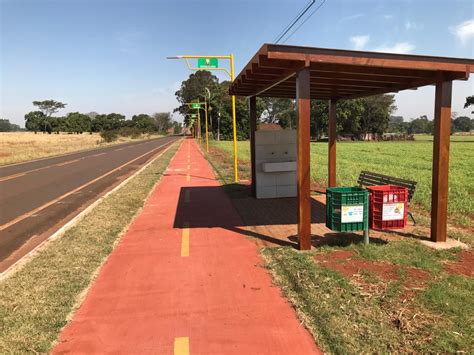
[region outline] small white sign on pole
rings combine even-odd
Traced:
[[[364,212],[364,206],[362,205],[357,205],[353,206],[342,206],[341,209],[341,222],[344,223],[359,222],[363,222]]]

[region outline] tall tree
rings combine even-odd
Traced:
[[[15,124],[9,123],[11,122],[7,119],[0,119],[0,132],[10,132],[19,131],[21,130],[19,126]]]
[[[143,131],[151,132],[151,131],[155,130],[156,127],[153,118],[146,114],[140,114],[132,116],[132,120],[133,126]]]
[[[214,96],[218,91],[218,78],[210,72],[205,70],[199,71],[190,75],[188,79],[182,82],[180,89],[175,94],[180,106],[174,110],[184,115],[188,113],[195,112],[185,103],[194,102],[197,100],[204,101],[204,98],[207,92],[206,87]],[[189,125],[189,116],[185,116],[185,125]]]
[[[45,116],[50,117],[60,109],[65,108],[66,104],[58,101],[52,100],[44,100],[42,101],[33,101],[33,105],[38,107],[39,110],[42,111]]]
[[[160,133],[164,134],[172,125],[171,114],[168,112],[163,112],[159,113],[155,113],[152,118],[153,118],[154,124],[156,126],[156,130]]]
[[[119,129],[125,125],[125,116],[117,113],[112,113],[108,114],[101,114],[97,115],[92,121],[92,130],[95,132],[99,132],[115,130]]]
[[[431,134],[433,130],[433,121],[429,120],[426,115],[423,115],[418,118],[414,119],[413,119],[409,122],[407,134],[419,134],[423,133],[427,134]]]
[[[295,128],[296,124],[296,112],[295,101],[291,99],[285,98],[276,98],[266,97],[261,99],[262,103],[264,107],[264,110],[261,116],[262,121],[269,123],[277,123],[284,128]]]
[[[356,135],[359,130],[363,111],[362,101],[358,98],[353,100],[342,100],[337,102],[336,108],[337,134],[346,134]],[[311,118],[310,125],[311,135],[317,139],[326,134],[328,130],[328,124],[329,102],[325,100],[311,100]]]
[[[92,128],[92,121],[90,117],[88,115],[77,112],[72,112],[74,113],[70,113],[66,116],[67,126],[67,131],[73,133],[81,134],[84,132],[90,132]]]
[[[464,107],[464,108],[468,108],[469,106],[474,105],[474,95],[466,97],[466,101]],[[474,111],[471,112],[474,113]]]
[[[369,133],[376,134],[380,134],[384,133],[388,126],[391,114],[396,110],[394,95],[377,95],[368,97],[362,99],[362,103],[364,110],[360,125],[360,133],[363,139],[367,137]]]
[[[32,131],[36,134],[37,132],[42,130],[42,124],[43,122],[46,118],[45,114],[41,111],[34,111],[27,113],[25,116],[25,126],[28,131]]]
[[[452,131],[455,132],[470,132],[470,131],[473,127],[472,128],[472,123],[469,117],[465,116],[459,116],[454,119],[452,123]]]

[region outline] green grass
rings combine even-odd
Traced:
[[[447,352],[453,353],[460,350],[459,343],[464,340],[470,348],[466,347],[465,350],[472,351],[474,347],[474,300],[473,296],[474,292],[474,279],[456,275],[445,275],[433,283],[432,281],[422,296],[423,305],[428,309],[442,316],[449,325],[449,329],[445,329],[438,327],[433,327],[433,347],[443,349]]]
[[[291,248],[262,248],[262,255],[276,282],[293,305],[301,321],[312,333],[316,342],[324,352],[340,354],[361,353],[439,353],[470,352],[474,347],[473,321],[474,317],[473,278],[447,274],[444,270],[444,263],[456,261],[460,250],[432,250],[413,239],[366,245],[339,242],[321,247],[315,252],[298,252]],[[423,199],[430,200],[431,166],[432,142],[338,143],[338,178],[343,184],[354,185],[361,169],[369,169],[419,180],[418,209],[426,209],[422,203]],[[323,266],[314,262],[314,254],[334,252],[338,250],[352,251],[355,257],[367,263],[382,262],[392,266],[398,278],[390,281],[382,280],[372,270],[360,269],[358,277],[349,278],[332,269]],[[472,194],[473,184],[468,178],[474,158],[472,143],[453,143],[451,153],[451,178],[451,189],[461,189],[460,197],[454,193],[455,204],[473,214],[469,209],[472,204],[467,197]],[[232,183],[232,142],[211,142],[211,153],[207,156],[226,186],[236,186]],[[327,144],[314,142],[311,147],[313,181],[325,185]],[[250,152],[248,142],[238,142],[240,178],[248,179],[250,174],[248,167]],[[449,227],[449,234],[473,246],[472,236],[465,233],[465,229]],[[419,224],[414,230],[424,234],[429,223],[428,214],[420,214],[418,218]],[[459,209],[452,213],[452,218],[459,218]],[[420,269],[419,276],[408,268]],[[407,296],[407,292],[412,292],[414,296]],[[360,284],[361,279],[368,288]],[[426,278],[417,281],[416,277]]]
[[[459,134],[455,135],[452,135],[450,140],[452,141],[450,142],[474,142],[474,135],[470,134]],[[433,141],[433,137],[432,135],[424,134],[416,134],[415,137],[415,141]]]
[[[262,252],[266,265],[271,271],[276,282],[293,304],[299,317],[312,333],[317,343],[324,352],[340,354],[357,353],[396,353],[419,352],[439,353],[468,352],[473,349],[474,343],[473,319],[474,315],[474,301],[472,297],[474,282],[472,278],[455,275],[449,275],[442,271],[443,262],[456,257],[456,252],[440,254],[421,246],[413,251],[407,261],[392,255],[401,255],[414,246],[409,242],[402,241],[381,245],[374,245],[367,255],[363,246],[350,246],[349,250],[355,251],[357,256],[364,260],[390,260],[399,267],[399,280],[381,282],[369,272],[360,272],[364,281],[373,287],[368,289],[358,287],[356,283],[335,271],[313,262],[313,252],[300,253],[291,248],[265,248]],[[418,291],[413,298],[409,298],[402,302],[401,296],[407,275],[403,267],[420,265],[416,258],[425,259],[432,254],[430,261],[421,265],[435,267],[427,288]],[[339,247],[328,247],[317,253],[323,253],[342,249]]]
[[[61,329],[66,325],[68,316],[73,310],[81,295],[88,287],[103,262],[112,251],[116,243],[137,212],[143,205],[149,193],[160,177],[178,148],[178,144],[174,144],[169,150],[126,184],[106,198],[79,222],[60,238],[52,242],[43,249],[19,271],[0,282],[0,353],[47,353],[58,336]]]
[[[430,271],[439,271],[442,267],[442,262],[449,260],[456,260],[456,254],[460,251],[456,249],[444,250],[432,250],[421,244],[417,241],[412,240],[408,240],[403,242],[392,242],[382,247],[376,244],[372,244],[365,246],[360,245],[351,247],[357,252],[357,254],[365,259],[375,261],[387,261],[399,265],[414,267]]]
[[[358,176],[361,170],[368,170],[414,180],[418,182],[417,188],[412,202],[422,211],[429,212],[431,203],[432,142],[427,141],[413,142],[340,142],[337,146],[337,180],[340,185],[352,186],[356,184]],[[452,222],[466,226],[472,226],[474,206],[474,181],[472,174],[474,167],[474,142],[452,142],[450,151],[449,196],[448,211]],[[311,143],[311,174],[313,182],[325,186],[327,182],[327,143]],[[238,157],[242,164],[248,163],[250,156],[249,141],[238,142]],[[225,152],[230,162],[232,155],[232,142],[219,142],[211,141],[211,147]],[[249,173],[244,173],[244,177],[249,179]]]

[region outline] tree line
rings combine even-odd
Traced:
[[[391,116],[388,131],[394,133],[401,133],[410,135],[415,134],[433,134],[434,124],[433,120],[429,120],[425,114],[417,118],[409,120],[408,122],[403,120],[403,117],[399,116]],[[468,132],[474,129],[474,120],[466,116],[458,116],[454,111],[451,120],[451,133]]]
[[[95,132],[103,133],[105,137],[117,135],[134,135],[144,133],[157,133],[166,134],[172,127],[174,133],[180,133],[181,129],[181,124],[172,120],[170,112],[160,112],[152,115],[144,114],[134,115],[131,120],[127,120],[125,116],[118,113],[100,114],[93,112],[86,114],[78,112],[71,112],[64,116],[52,116],[61,109],[65,108],[67,104],[53,100],[33,101],[33,103],[38,109],[25,115],[25,126],[28,131],[48,133],[50,134],[64,132],[74,134],[90,133]]]
[[[22,130],[20,126],[16,124],[10,123],[11,122],[7,119],[0,119],[0,132],[13,132],[20,131]]]
[[[425,116],[404,123],[402,117],[392,116],[397,108],[395,104],[395,97],[391,94],[386,94],[356,99],[338,101],[336,110],[338,135],[350,137],[354,139],[366,139],[382,136],[385,132],[411,134],[432,132],[432,122]],[[199,71],[190,75],[188,79],[182,82],[180,88],[175,94],[180,105],[174,111],[185,115],[184,126],[190,126],[194,120],[191,115],[199,113],[201,122],[204,122],[204,110],[194,110],[186,103],[206,100],[209,104],[209,130],[214,137],[218,137],[225,140],[232,139],[232,115],[231,98],[228,92],[230,82],[226,81],[220,82],[217,77],[208,71]],[[257,115],[260,123],[275,123],[284,128],[296,128],[296,113],[295,100],[283,98],[273,98],[257,97]],[[311,100],[311,116],[310,127],[311,135],[315,140],[327,135],[329,104],[326,100]],[[239,140],[248,139],[250,126],[247,100],[236,96],[236,111],[237,135]],[[467,116],[453,117],[453,132],[465,131],[474,128],[472,121]],[[466,100],[466,107],[474,103],[474,99],[471,97]]]

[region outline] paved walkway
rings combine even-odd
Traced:
[[[243,224],[229,199],[219,186],[210,167],[191,138],[183,142],[160,183],[155,188],[146,205],[108,259],[72,321],[62,332],[59,343],[53,352],[96,353],[220,354],[311,354],[319,352],[311,336],[300,324],[292,308],[282,296],[278,288],[273,286],[270,275],[262,266],[255,243],[232,228]]]

